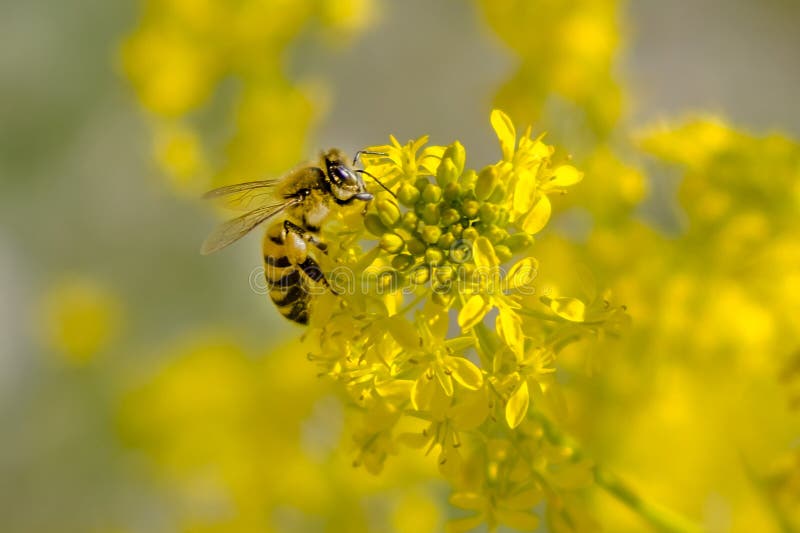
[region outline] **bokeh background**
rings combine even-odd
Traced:
[[[537,256],[556,270],[583,263],[630,308],[634,324],[628,338],[610,344],[594,359],[577,350],[564,366],[573,388],[573,431],[594,455],[655,500],[694,518],[710,531],[793,531],[800,526],[800,425],[797,351],[800,347],[800,246],[796,225],[800,200],[800,110],[795,101],[800,81],[800,4],[789,0],[709,0],[701,2],[382,0],[65,2],[6,0],[0,7],[0,474],[0,530],[9,532],[90,531],[438,531],[448,516],[447,492],[424,457],[402,456],[378,478],[350,467],[340,402],[293,342],[303,330],[284,321],[250,285],[250,274],[260,265],[257,236],[212,257],[199,257],[198,246],[219,216],[197,197],[212,185],[278,174],[329,145],[350,150],[428,133],[438,145],[460,139],[477,169],[495,159],[498,151],[487,118],[494,103],[570,150],[587,175],[579,193],[563,202]],[[594,513],[606,531],[644,531],[648,526],[609,495],[597,494]]]

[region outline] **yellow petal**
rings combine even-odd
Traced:
[[[452,377],[449,374],[445,373],[445,369],[440,365],[438,364],[434,366],[434,371],[437,379],[440,385],[446,396],[451,397],[453,396],[454,390]]]
[[[570,186],[580,182],[583,178],[583,173],[578,170],[574,167],[570,165],[561,165],[554,170],[553,175],[549,183],[549,185],[561,187]]]
[[[459,395],[459,401],[448,409],[447,416],[453,423],[453,427],[460,431],[469,431],[476,428],[483,423],[489,415],[489,402],[484,389],[476,391],[462,391]]]
[[[403,398],[404,400],[409,398],[412,389],[416,381],[399,379],[392,379],[381,384],[376,384],[376,390],[381,397],[396,397]]]
[[[476,267],[480,269],[491,269],[499,265],[499,261],[495,253],[494,248],[490,240],[485,237],[478,237],[473,245],[473,254]]]
[[[411,402],[414,409],[418,411],[427,409],[431,401],[433,394],[432,380],[427,377],[425,372],[422,373],[414,383],[411,390]]]
[[[506,281],[508,289],[518,289],[531,287],[538,274],[539,263],[534,257],[528,257],[519,261],[511,267],[506,277]]]
[[[444,343],[446,347],[450,350],[450,353],[459,353],[464,351],[471,347],[475,344],[475,339],[470,336],[464,336],[446,340]]]
[[[524,419],[527,414],[529,405],[529,395],[527,381],[523,380],[521,384],[508,400],[505,412],[507,424],[513,429],[517,427]]]
[[[488,301],[482,295],[473,295],[464,306],[459,313],[458,318],[458,323],[462,330],[467,330],[473,327],[477,324],[481,322],[486,314],[491,308]]]
[[[547,223],[549,220],[552,210],[550,201],[547,195],[542,194],[529,213],[524,218],[521,227],[522,230],[530,234],[538,233]]]
[[[494,511],[499,522],[518,531],[532,531],[536,530],[539,524],[539,518],[535,515],[529,512],[505,510],[506,509],[498,509]]]
[[[473,390],[479,389],[483,384],[483,378],[481,370],[473,363],[469,359],[462,357],[451,357],[446,357],[446,365],[451,371],[451,375],[458,383],[466,388]]]
[[[520,318],[510,309],[505,307],[501,307],[496,320],[496,328],[499,335],[516,356],[517,361],[521,361],[524,355],[524,338]]]
[[[561,297],[552,299],[544,297],[541,300],[546,304],[559,316],[567,320],[574,322],[583,322],[585,318],[586,305],[582,301],[575,298]]]
[[[487,502],[484,496],[477,493],[469,492],[462,492],[458,493],[455,493],[450,496],[449,501],[453,506],[463,509],[480,511],[486,506]]]
[[[537,181],[534,173],[527,170],[518,171],[518,178],[514,187],[513,206],[513,210],[515,214],[523,214],[528,212],[531,208],[536,198],[536,189]]]
[[[418,334],[416,333],[417,329],[407,320],[401,316],[396,315],[388,319],[383,322],[388,331],[398,344],[407,350],[419,350],[421,341]]]
[[[448,321],[448,312],[435,312],[429,307],[424,311],[431,333],[435,339],[443,339],[447,337]]]
[[[506,114],[496,109],[491,112],[490,119],[491,124],[499,140],[504,159],[509,161],[513,157],[516,141],[516,133],[512,121]]]

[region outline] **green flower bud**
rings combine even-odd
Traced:
[[[397,193],[397,197],[399,202],[403,205],[407,207],[413,207],[418,200],[420,196],[420,191],[415,187],[407,183],[403,183],[400,187]]]
[[[410,266],[414,264],[415,260],[413,256],[408,254],[399,254],[392,258],[392,267],[399,271],[403,271],[410,267]]]
[[[457,170],[457,175],[461,175],[464,170],[466,159],[466,153],[464,147],[459,141],[456,141],[449,146],[448,146],[443,155],[443,158],[449,158],[454,164]]]
[[[414,185],[419,191],[423,191],[425,188],[430,182],[427,177],[418,177],[415,181]]]
[[[491,223],[495,221],[497,217],[499,210],[497,206],[489,203],[485,203],[480,206],[479,213],[481,221],[487,223]]]
[[[494,248],[496,256],[501,263],[505,262],[511,259],[513,255],[512,251],[508,247],[504,245],[496,245]]]
[[[397,253],[401,251],[405,246],[405,242],[400,236],[395,233],[387,232],[382,235],[379,241],[379,244],[382,249],[390,253]]]
[[[459,183],[461,187],[464,191],[472,190],[475,186],[478,176],[476,172],[472,169],[468,169],[463,173],[459,179]]]
[[[441,162],[437,169],[436,181],[442,186],[444,186],[457,180],[460,173],[457,168],[456,164],[449,158],[443,157]]]
[[[423,210],[422,217],[426,224],[433,225],[438,225],[440,218],[440,208],[438,204],[434,203],[428,203]]]
[[[421,232],[422,239],[429,244],[435,244],[441,236],[442,232],[441,228],[433,225],[429,225],[424,228]]]
[[[444,255],[440,249],[433,247],[429,247],[425,252],[425,261],[429,264],[434,265],[438,265],[442,263],[444,259]]]
[[[462,204],[461,213],[470,219],[476,218],[479,212],[480,206],[480,202],[473,200],[468,200]]]
[[[488,166],[483,169],[478,176],[475,186],[475,195],[478,200],[485,201],[491,196],[497,186],[500,182],[496,169],[492,166]]]
[[[443,249],[449,249],[455,241],[455,238],[452,233],[448,232],[442,235],[437,242],[437,246]]]
[[[455,269],[450,265],[442,265],[434,269],[433,276],[437,283],[441,284],[445,284],[451,282],[453,278],[455,273]]]
[[[472,242],[476,241],[480,234],[477,229],[473,227],[469,227],[464,229],[462,233],[462,239]]]
[[[437,203],[441,200],[442,196],[442,189],[438,186],[430,183],[422,190],[422,199],[429,203]]]
[[[430,268],[426,265],[418,265],[410,270],[409,275],[409,279],[413,284],[420,285],[426,283],[430,278]]]
[[[393,227],[399,222],[401,214],[399,207],[394,199],[384,195],[377,203],[376,208],[381,221],[386,227]]]
[[[503,244],[509,248],[513,252],[517,252],[529,247],[533,244],[534,238],[530,235],[524,232],[519,232],[512,235],[503,241]]]
[[[461,188],[458,183],[454,182],[450,182],[444,186],[443,193],[443,197],[445,201],[450,202],[455,200],[460,197],[461,193]]]
[[[456,210],[452,208],[448,208],[443,211],[441,215],[441,221],[442,225],[448,226],[456,223],[461,219],[461,214]]]
[[[495,244],[499,243],[505,240],[509,235],[507,231],[495,225],[488,225],[482,232],[483,235],[487,236],[492,243]]]
[[[498,184],[494,189],[488,199],[489,202],[498,204],[499,203],[503,203],[505,199],[506,195],[506,188],[502,184]]]
[[[463,229],[464,228],[461,223],[457,223],[452,225],[449,227],[449,233],[451,233],[456,239],[461,238]]]
[[[409,252],[416,256],[421,256],[425,251],[427,247],[425,243],[421,240],[417,238],[412,238],[405,243]]]
[[[408,211],[402,215],[401,223],[402,227],[410,231],[415,231],[418,222],[418,218],[416,214],[412,211]]]
[[[498,211],[495,223],[501,227],[507,227],[510,222],[510,214],[507,209],[500,207]]]
[[[472,252],[471,247],[468,243],[464,242],[456,242],[455,245],[450,247],[448,256],[451,261],[457,263],[461,264],[468,260],[471,256]]]
[[[367,230],[371,233],[376,236],[380,236],[387,232],[388,230],[381,220],[379,216],[373,213],[368,213],[364,218],[364,223]]]

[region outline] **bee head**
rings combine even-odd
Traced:
[[[373,195],[367,191],[363,180],[360,174],[355,171],[347,164],[345,156],[339,150],[333,149],[325,153],[323,156],[328,184],[333,195],[339,203],[349,203],[355,200],[369,201],[373,199]]]

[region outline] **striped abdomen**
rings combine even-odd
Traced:
[[[312,298],[311,289],[313,284],[321,281],[325,282],[324,277],[318,265],[311,257],[306,255],[305,241],[298,241],[294,235],[288,234],[283,221],[278,221],[271,226],[266,233],[263,243],[263,251],[266,281],[270,297],[282,315],[288,319],[300,324],[308,324],[309,308]],[[304,256],[303,261],[297,261]]]

